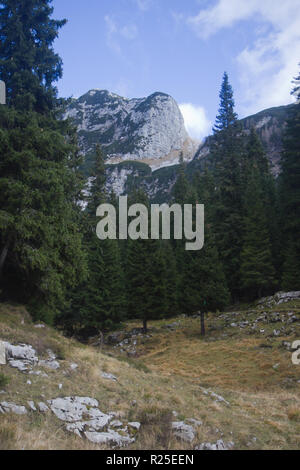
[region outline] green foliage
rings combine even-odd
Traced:
[[[220,110],[216,120],[216,124],[214,130],[214,138],[211,142],[210,151],[210,156],[211,166],[214,177],[216,189],[214,193],[214,231],[216,235],[216,240],[221,260],[223,262],[225,273],[232,296],[235,298],[239,295],[240,284],[239,279],[239,271],[242,233],[242,176],[241,171],[244,155],[244,138],[241,134],[241,127],[237,120],[237,116],[234,110],[233,92],[228,80],[227,74],[225,73],[222,84],[220,95]]]
[[[207,226],[206,231],[205,244],[203,249],[196,252],[187,252],[185,258],[184,275],[185,273],[184,292],[185,303],[183,313],[192,314],[201,311],[215,311],[223,308],[228,305],[230,297],[222,265],[219,258],[214,238],[212,233]]]
[[[80,191],[80,179],[76,167],[76,148],[73,146],[64,124],[34,112],[22,112],[1,106],[0,111],[0,151],[1,155],[0,168],[0,243],[2,284],[5,297],[27,303],[35,316],[50,321],[60,308],[64,308],[67,290],[76,284],[85,271],[85,259],[82,247],[82,237],[78,230],[79,211],[77,202]]]
[[[7,384],[8,384],[10,380],[9,377],[6,376],[2,373],[0,373],[0,387],[5,388]]]
[[[56,106],[56,90],[53,86],[53,82],[57,81],[62,75],[62,61],[58,55],[53,52],[52,45],[58,35],[59,29],[65,24],[67,20],[57,21],[50,18],[54,10],[50,5],[53,0],[2,0],[0,4],[0,28],[1,32],[0,55],[0,77],[6,83],[8,104],[20,110],[31,110],[43,113],[47,112]]]
[[[241,287],[248,298],[252,299],[263,296],[261,295],[271,292],[275,284],[275,271],[273,266],[270,237],[269,236],[268,225],[263,198],[263,192],[260,183],[261,174],[258,167],[252,167],[246,190],[244,211],[245,211],[243,232],[244,232],[242,249],[241,254],[241,265],[240,269]]]
[[[282,172],[280,182],[281,219],[282,231],[283,259],[282,270],[282,287],[286,289],[296,289],[300,288],[300,239],[299,235],[300,231],[300,141],[299,137],[300,133],[300,94],[299,90],[300,78],[300,73],[295,82],[295,86],[293,93],[297,100],[297,104],[290,109],[284,142],[284,150],[281,163],[282,167]]]

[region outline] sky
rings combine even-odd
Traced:
[[[89,0],[85,2],[77,0],[53,0],[55,19],[67,18],[69,23],[61,29],[54,46],[64,62],[64,76],[58,83],[59,95],[66,97],[78,97],[95,88],[105,89],[128,98],[147,96],[157,91],[169,94],[177,101],[183,114],[186,127],[192,138],[201,139],[210,133],[219,106],[219,92],[224,70],[228,73],[234,91],[236,110],[241,118],[270,107],[283,105],[293,102],[290,92],[292,88],[292,79],[298,75],[300,58],[300,0]]]

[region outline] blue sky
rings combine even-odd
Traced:
[[[53,0],[54,17],[58,19],[65,17],[68,21],[54,47],[64,60],[64,77],[58,84],[60,95],[77,97],[93,88],[106,89],[129,98],[146,96],[156,91],[162,91],[174,97],[181,107],[189,134],[199,139],[208,134],[217,112],[219,88],[224,70],[228,72],[234,89],[237,112],[242,117],[269,107],[286,104],[292,101],[290,94],[292,77],[297,75],[300,58],[300,0],[89,0],[85,2],[70,0]]]

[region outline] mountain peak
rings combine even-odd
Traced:
[[[89,161],[94,153],[95,144],[100,143],[109,163],[117,163],[121,161],[136,160],[147,163],[153,168],[170,165],[178,162],[180,152],[183,152],[186,159],[191,160],[196,150],[193,142],[189,137],[185,128],[183,117],[176,101],[168,94],[156,91],[147,97],[127,99],[107,90],[92,89],[73,102],[67,108],[66,117],[73,118],[78,128],[79,140],[83,152]]]

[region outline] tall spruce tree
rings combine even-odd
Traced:
[[[57,120],[55,115],[58,104],[54,83],[61,75],[61,59],[53,52],[52,45],[59,28],[65,23],[51,19],[50,1],[18,0],[1,1],[0,16],[1,43],[0,48],[0,78],[7,83],[8,105],[0,107],[0,254],[0,268],[2,295],[4,299],[16,300],[27,304],[35,316],[49,321],[61,310],[65,310],[67,293],[85,275],[85,259],[79,227],[80,211],[78,205],[79,196],[82,189],[78,169],[79,162],[75,139],[75,131],[69,123]]]
[[[241,136],[241,129],[237,119],[237,115],[234,110],[233,90],[229,82],[227,73],[225,73],[223,79],[220,94],[220,107],[219,112],[214,129],[214,139],[211,140],[210,153],[211,166],[214,176],[216,186],[214,206],[215,206],[215,227],[216,239],[221,259],[223,263],[226,277],[230,291],[234,299],[238,298],[240,289],[239,272],[241,245],[242,215],[242,184],[241,169],[243,158],[243,140]]]
[[[289,111],[289,116],[284,141],[284,149],[281,161],[282,170],[280,190],[282,218],[281,222],[282,228],[282,249],[283,253],[282,268],[282,287],[287,290],[296,289],[300,289],[300,191],[300,95],[300,73],[295,80],[295,86],[292,92],[296,99],[296,104]]]

